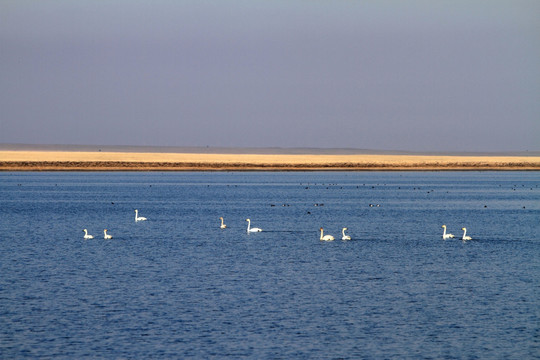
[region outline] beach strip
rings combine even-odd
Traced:
[[[383,170],[540,170],[540,156],[464,156],[442,155],[384,155],[362,154],[327,155],[323,154],[261,154],[155,153],[132,152],[40,151],[0,151],[0,171],[236,171],[294,171],[339,170],[356,171]]]

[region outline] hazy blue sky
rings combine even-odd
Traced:
[[[435,151],[503,151],[540,149],[540,0],[427,1],[294,1],[202,1],[94,1],[0,0],[0,143],[264,147],[346,147],[372,149]]]

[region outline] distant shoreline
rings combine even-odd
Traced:
[[[95,151],[10,151],[0,150],[0,171],[447,171],[470,170],[495,170],[514,171],[519,170],[540,171],[540,156],[506,156],[414,155],[392,154],[300,154],[208,153],[113,152]]]

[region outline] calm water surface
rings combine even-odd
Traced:
[[[327,359],[390,358],[484,358],[539,358],[540,290],[540,172],[408,172],[194,173],[0,173],[0,358],[323,358]],[[247,235],[245,218],[265,231]],[[338,238],[333,242],[320,242],[318,228]],[[443,223],[456,239],[441,240]],[[347,227],[353,241],[341,241],[341,227]],[[149,221],[134,223],[134,208]],[[472,242],[458,240],[466,226]],[[96,238],[83,240],[84,227]],[[224,216],[227,229],[221,231],[219,217]],[[115,237],[104,241],[103,228]]]

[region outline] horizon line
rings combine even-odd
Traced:
[[[302,154],[325,155],[345,155],[349,154],[368,155],[436,155],[473,156],[540,156],[540,150],[490,151],[425,151],[403,150],[390,149],[390,150],[371,149],[351,148],[347,147],[341,148],[295,147],[245,147],[223,146],[181,146],[159,145],[102,145],[80,144],[39,144],[17,143],[0,143],[0,151],[64,151],[87,152],[117,152],[166,153],[237,154]]]

